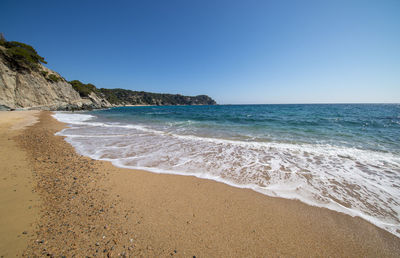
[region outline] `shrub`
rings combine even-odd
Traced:
[[[41,73],[43,76],[43,77],[47,78],[46,77],[48,73],[47,71],[41,71]]]
[[[81,97],[87,97],[89,96],[91,92],[93,92],[97,90],[95,86],[94,85],[89,83],[90,84],[84,84],[78,80],[74,80],[69,82],[75,90],[79,93]]]
[[[119,104],[123,102],[114,94],[114,93],[112,89],[101,88],[99,91],[100,91],[107,100],[109,103],[114,104]]]
[[[47,64],[43,57],[39,56],[35,49],[31,46],[27,44],[19,42],[13,41],[9,41],[11,42],[5,42],[5,48],[6,46],[8,52],[13,53],[17,57],[22,58],[26,58],[28,61],[36,63],[42,63]]]
[[[58,76],[54,74],[50,74],[47,78],[49,81],[54,82],[58,82],[61,78]]]
[[[6,48],[5,52],[15,63],[18,66],[22,68],[34,69],[38,69],[40,63],[47,63],[43,57],[39,56],[35,49],[31,46],[27,44],[19,42],[13,41],[7,41],[6,42],[4,38],[0,43]]]

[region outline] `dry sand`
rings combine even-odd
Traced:
[[[26,248],[29,238],[33,236],[34,228],[33,224],[38,218],[38,195],[32,192],[33,187],[32,174],[27,156],[25,152],[19,148],[14,140],[17,135],[21,134],[24,127],[33,124],[37,119],[38,111],[19,111],[11,112],[1,111],[0,114],[0,256],[10,257],[14,257],[21,253]]]
[[[268,197],[250,190],[240,189],[212,181],[185,176],[154,174],[149,172],[116,168],[108,162],[96,161],[78,155],[70,145],[54,133],[62,129],[64,125],[54,120],[48,112],[41,112],[39,122],[30,127],[14,138],[20,149],[12,149],[13,154],[17,150],[29,157],[27,163],[14,163],[30,168],[36,184],[34,188],[41,198],[40,218],[36,223],[36,232],[23,253],[30,256],[59,255],[72,256],[116,256],[120,255],[154,257],[176,256],[181,257],[212,257],[311,256],[396,257],[400,256],[400,239],[389,233],[359,218],[355,218],[325,209],[309,206],[297,201]]]

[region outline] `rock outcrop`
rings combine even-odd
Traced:
[[[7,107],[11,109],[20,109],[18,108],[31,109],[58,110],[67,110],[95,108],[103,108],[113,106],[107,100],[100,98],[93,92],[88,98],[81,98],[78,92],[75,91],[70,84],[57,73],[47,68],[39,63],[37,69],[21,69],[12,64],[4,48],[0,45],[0,106]],[[56,81],[50,78],[57,78]]]
[[[0,37],[0,110],[17,109],[65,110],[80,110],[106,108],[117,106],[134,105],[215,105],[216,103],[213,99],[205,95],[193,96],[185,96],[178,94],[164,94],[122,89],[99,89],[94,85],[89,83],[85,84],[77,80],[68,82],[59,74],[45,67],[43,64],[48,63],[36,51],[33,47],[24,43],[13,41],[10,42]]]

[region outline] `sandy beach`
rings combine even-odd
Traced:
[[[362,219],[321,208],[309,206],[298,201],[269,197],[250,190],[236,188],[220,183],[188,176],[167,175],[118,168],[106,161],[97,161],[81,156],[60,136],[53,135],[66,126],[51,117],[51,112],[0,112],[0,118],[1,224],[0,256],[12,257],[19,253],[29,256],[124,256],[164,257],[168,256],[187,257],[266,257],[270,256],[299,257],[331,256],[338,257],[398,257],[400,253],[400,239]],[[40,121],[30,126],[35,120],[36,115]]]
[[[33,176],[28,159],[27,153],[17,146],[15,141],[15,137],[23,132],[24,128],[36,122],[39,111],[20,111],[10,112],[2,111],[0,115],[0,171],[1,175],[0,180],[0,212],[1,216],[0,223],[0,256],[13,257],[20,255],[27,245],[29,240],[33,235],[35,223],[39,217],[38,203],[39,197],[34,192],[34,184]]]

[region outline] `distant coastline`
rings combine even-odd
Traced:
[[[77,80],[68,81],[58,73],[47,68],[43,65],[47,63],[44,58],[39,55],[33,47],[24,43],[13,41],[7,41],[3,36],[0,40],[0,74],[3,78],[4,83],[0,84],[0,110],[30,109],[39,110],[64,110],[68,111],[81,110],[89,110],[121,106],[172,105],[215,105],[216,101],[206,95],[188,96],[177,94],[154,93],[141,91],[134,91],[126,89],[112,89],[98,88],[94,85],[89,83],[85,84]]]

